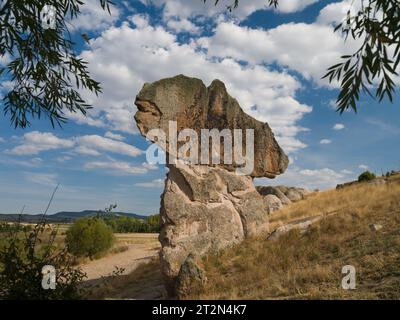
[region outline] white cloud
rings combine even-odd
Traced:
[[[334,125],[333,128],[333,129],[339,131],[337,130],[341,130],[345,128],[344,124],[338,123]]]
[[[185,18],[181,19],[169,19],[167,22],[167,27],[178,33],[183,32],[187,32],[192,34],[196,34],[200,32],[200,28],[195,25],[189,20]]]
[[[116,134],[110,131],[109,131],[105,133],[105,137],[108,138],[115,140],[121,141],[125,140],[125,137],[119,134]]]
[[[71,31],[83,30],[94,31],[104,30],[110,26],[119,19],[120,13],[117,6],[110,6],[111,16],[108,11],[101,8],[99,1],[87,1],[82,5],[80,13],[77,18],[68,21],[68,26]]]
[[[290,186],[303,187],[307,188],[311,190],[317,189],[324,190],[331,188],[333,188],[338,184],[348,181],[352,179],[352,172],[346,170],[338,171],[329,168],[315,169],[304,169],[293,167],[287,170],[284,175],[280,176],[273,180],[261,179],[257,179],[257,184],[266,185],[286,185]]]
[[[261,65],[254,65],[244,66],[231,59],[214,59],[199,51],[196,43],[182,44],[178,43],[176,36],[159,26],[155,27],[143,22],[144,17],[140,15],[140,23],[135,27],[126,22],[119,27],[113,27],[104,32],[101,36],[92,41],[90,50],[85,51],[80,55],[89,62],[89,67],[93,76],[103,84],[104,94],[97,98],[93,96],[86,96],[96,106],[91,113],[92,119],[102,119],[107,125],[116,130],[132,133],[137,132],[132,116],[136,110],[133,104],[133,100],[145,82],[150,82],[181,73],[190,76],[200,78],[208,85],[212,80],[217,79],[224,81],[230,94],[237,98],[244,111],[261,121],[269,123],[283,147],[286,151],[293,151],[306,146],[295,137],[300,132],[305,129],[296,124],[306,113],[311,112],[312,107],[299,103],[295,98],[296,92],[301,89],[301,84],[295,77],[285,72],[278,72]],[[135,21],[134,16],[131,20]]]
[[[364,164],[360,164],[358,167],[363,170],[367,170],[369,168],[368,165]]]
[[[333,142],[329,139],[322,139],[321,141],[320,139],[320,144],[329,144]]]
[[[242,19],[247,17],[258,10],[266,10],[264,9],[272,10],[272,7],[269,7],[266,0],[240,1],[238,8],[232,11],[231,13],[227,12],[226,6],[232,4],[233,0],[221,0],[217,6],[214,6],[215,0],[208,0],[205,4],[201,1],[173,0],[154,0],[150,1],[146,0],[139,0],[145,4],[154,4],[159,7],[164,6],[164,9],[163,13],[165,18],[176,17],[187,18],[201,15],[206,17],[215,16],[219,14],[227,14]],[[306,7],[320,0],[280,0],[277,11],[284,13],[290,13],[303,10]]]
[[[43,163],[43,159],[36,157],[30,159],[22,160],[14,159],[6,157],[2,157],[0,160],[1,165],[2,164],[16,166],[30,167],[35,168],[41,166]]]
[[[53,150],[63,148],[70,148],[74,146],[74,142],[69,139],[61,139],[55,136],[54,134],[47,132],[32,131],[23,135],[23,144],[17,146],[10,150],[7,150],[6,153],[17,155],[34,155],[44,151]]]
[[[135,187],[136,186],[147,188],[163,188],[165,183],[165,180],[163,179],[157,179],[147,182],[135,183]]]
[[[135,147],[126,143],[97,135],[90,135],[78,136],[67,139],[62,139],[49,132],[42,132],[34,131],[25,134],[22,139],[22,143],[10,150],[6,150],[6,153],[17,155],[34,155],[46,151],[58,149],[69,149],[74,148],[73,150],[77,153],[85,155],[98,156],[102,154],[99,151],[109,152],[134,157],[141,155],[142,151]]]
[[[86,146],[84,146],[82,145],[75,148],[74,147],[74,152],[80,154],[80,155],[93,156],[99,156],[102,154],[96,150]]]
[[[346,0],[348,1],[337,2],[329,4],[322,9],[317,19],[317,22],[323,24],[333,24],[337,25],[345,20],[347,16],[347,12],[350,11],[353,16],[358,10],[361,6],[361,0]]]
[[[42,173],[24,172],[23,174],[26,180],[37,184],[53,187],[57,185],[57,181],[58,177],[56,174]]]
[[[56,158],[56,161],[62,163],[63,163],[72,159],[72,157],[70,156],[64,155],[66,156],[60,156]]]
[[[10,54],[6,53],[5,55],[0,55],[0,65],[4,66],[8,64],[8,63],[12,61],[12,56],[11,58]]]
[[[142,166],[145,168],[150,171],[152,170],[156,170],[160,167],[158,165],[154,164],[150,164],[146,162],[144,162],[143,161]]]
[[[338,84],[329,84],[328,80],[321,79],[331,65],[336,64],[341,55],[352,53],[358,45],[350,40],[345,43],[339,33],[334,33],[333,26],[321,24],[292,23],[284,24],[270,30],[256,29],[240,26],[233,22],[221,22],[215,29],[215,33],[210,37],[202,37],[196,42],[207,50],[209,57],[231,57],[237,60],[243,60],[255,64],[275,62],[282,66],[287,67],[300,73],[308,80],[312,80],[319,85],[335,86]]]
[[[107,151],[110,152],[133,157],[139,156],[143,152],[135,147],[120,141],[117,141],[97,135],[86,135],[84,136],[76,137],[75,139],[78,145],[87,149]]]
[[[348,175],[354,174],[355,173],[350,170],[344,169],[340,171],[342,172],[341,173]]]
[[[315,3],[319,1],[320,0],[280,0],[279,2],[278,11],[285,13],[291,13],[299,11],[301,11],[308,6]]]
[[[337,105],[336,100],[332,99],[333,100],[329,100],[328,105],[331,109],[336,110],[337,110],[338,106]]]
[[[108,161],[97,161],[89,162],[84,165],[84,168],[89,169],[97,169],[108,170],[107,172],[112,175],[131,175],[144,174],[148,172],[147,168],[137,166],[133,166],[133,165],[127,162],[116,161],[111,159]]]

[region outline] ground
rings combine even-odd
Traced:
[[[305,200],[293,204],[271,215],[271,231],[283,225],[312,217],[323,215],[322,219],[315,223],[305,232],[293,230],[273,241],[268,239],[268,234],[247,240],[216,255],[209,255],[202,260],[207,279],[206,285],[202,287],[195,286],[187,298],[194,299],[400,299],[400,176],[395,176],[383,185],[377,185],[365,183],[337,190],[315,193]],[[97,298],[126,299],[165,299],[158,260],[154,259],[141,265],[128,275],[114,277],[91,297]],[[342,269],[346,265],[353,265],[356,271],[356,290],[344,290],[341,285],[343,276]],[[373,226],[380,225],[382,229],[376,230]]]
[[[88,298],[91,299],[159,299],[165,296],[164,289],[158,263],[158,252],[160,248],[160,244],[158,240],[158,234],[150,233],[128,233],[126,234],[115,234],[117,240],[112,250],[105,256],[95,260],[86,260],[78,266],[88,275],[84,285],[90,288]],[[115,274],[118,268],[121,272]]]
[[[88,261],[80,265],[82,269],[87,275],[87,280],[92,280],[111,275],[116,267],[124,269],[122,273],[124,275],[131,273],[140,263],[147,262],[156,256],[157,256],[160,245],[158,241],[158,234],[153,234],[149,233],[145,234],[141,233],[132,233],[128,234],[115,234],[117,240],[114,250],[109,254],[99,259]],[[118,248],[122,248],[120,253]]]

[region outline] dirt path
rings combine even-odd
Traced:
[[[118,240],[128,247],[127,250],[119,253],[111,254],[97,260],[90,261],[81,265],[82,270],[87,274],[87,281],[109,276],[116,270],[116,267],[125,269],[122,274],[125,275],[131,273],[139,264],[149,261],[158,254],[159,244],[157,241],[157,235],[151,234],[135,234],[130,236],[124,235],[120,235]]]

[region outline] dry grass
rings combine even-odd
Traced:
[[[274,214],[272,224],[276,226],[299,218],[333,212],[338,213],[323,219],[311,227],[309,231],[303,234],[298,231],[293,230],[276,241],[267,241],[265,237],[247,240],[243,243],[214,256],[208,256],[203,260],[208,280],[204,288],[194,288],[190,299],[400,299],[400,183],[394,179],[391,183],[381,186],[364,184],[350,187],[338,191],[332,190],[315,195],[304,201],[292,205]],[[350,264],[356,268],[357,287],[354,291],[341,289],[342,267]],[[380,224],[384,227],[378,231],[372,231],[369,224]]]
[[[325,214],[335,213],[339,213],[350,210],[354,213],[362,213],[372,209],[378,211],[385,210],[390,201],[395,201],[399,197],[400,175],[389,180],[389,184],[385,185],[374,185],[365,183],[338,190],[331,190],[312,194],[307,200],[294,203],[273,214],[270,220],[272,230],[281,225],[297,219]]]

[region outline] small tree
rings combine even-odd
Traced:
[[[105,223],[103,219],[96,217],[91,217],[89,218],[83,218],[76,221],[67,232],[66,239],[66,244],[69,252],[77,256],[86,256],[92,258],[96,255],[106,251],[112,247],[114,240],[114,236],[111,228]]]
[[[64,249],[58,248],[54,241],[57,235],[57,230],[46,224],[44,219],[30,230],[26,229],[19,223],[15,224],[17,226],[8,230],[8,234],[0,246],[0,299],[23,300],[33,299],[37,300],[60,299],[79,299],[85,294],[78,286],[87,275],[79,269],[73,266],[74,258]],[[42,273],[43,267],[48,265],[54,267],[56,272],[56,284],[55,289],[46,290],[42,287],[43,275]]]
[[[373,173],[369,171],[367,171],[363,172],[358,178],[358,181],[361,182],[366,181],[370,181],[376,178],[376,175]]]

